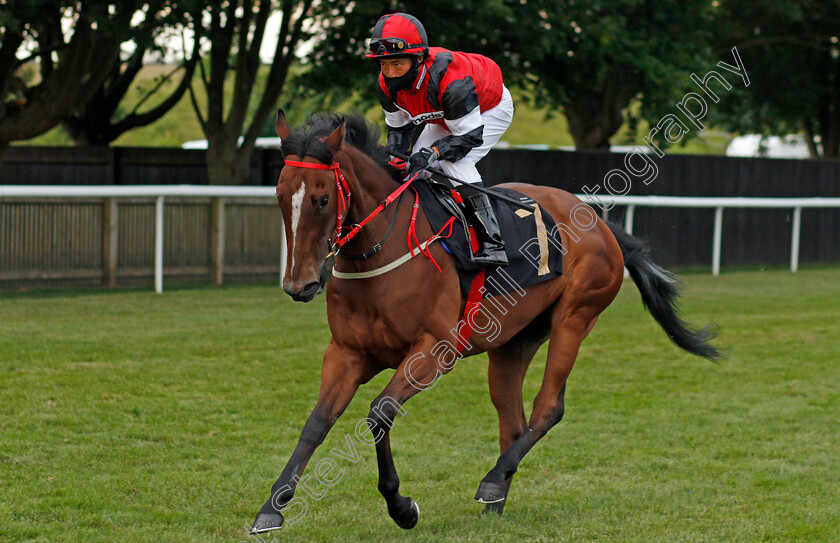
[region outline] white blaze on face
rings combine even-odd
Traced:
[[[291,238],[291,245],[289,248],[290,253],[292,256],[291,268],[290,272],[294,274],[295,264],[295,259],[294,255],[295,243],[297,239],[297,231],[300,219],[302,205],[306,189],[304,183],[301,183],[301,185],[297,191],[293,194],[292,199],[291,226],[292,233]]]

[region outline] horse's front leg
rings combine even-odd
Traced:
[[[370,379],[375,372],[357,352],[343,348],[331,342],[324,356],[321,374],[321,386],[318,400],[303,429],[296,448],[281,474],[272,487],[271,496],[261,508],[251,529],[251,533],[261,533],[281,528],[284,520],[280,511],[293,497],[302,472],[315,450],[323,441],[333,425],[349,404],[360,385]]]
[[[399,492],[399,480],[394,463],[390,443],[390,431],[397,414],[407,414],[402,406],[406,401],[416,394],[435,385],[438,378],[452,369],[454,362],[454,351],[447,356],[437,349],[443,343],[436,343],[433,338],[427,337],[417,344],[399,366],[389,383],[371,404],[371,408],[367,421],[372,434],[370,438],[376,443],[377,460],[379,472],[378,489],[385,499],[389,515],[401,528],[410,529],[416,525],[419,518],[419,506],[411,498],[402,496]],[[433,350],[443,356],[439,357],[432,354]]]

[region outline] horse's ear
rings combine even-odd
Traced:
[[[346,123],[344,118],[342,118],[338,126],[324,141],[334,153],[340,150],[345,138],[345,127]]]
[[[277,113],[275,126],[277,134],[282,140],[284,140],[289,136],[290,132],[285,119],[285,115],[282,109],[278,109]]]

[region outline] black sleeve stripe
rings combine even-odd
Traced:
[[[461,159],[465,156],[474,148],[483,143],[483,125],[461,136],[450,135],[442,138],[432,145],[437,148],[440,153],[440,159],[455,162]]]
[[[400,127],[394,127],[388,126],[389,133],[393,131],[404,133],[412,134],[415,130],[415,125],[410,122]]]
[[[392,149],[396,150],[403,154],[407,154],[413,136],[414,128],[414,124],[409,123],[403,127],[394,128],[389,126],[388,129],[387,142],[387,146]]]
[[[442,79],[448,71],[449,64],[453,62],[452,54],[447,51],[437,53],[429,70],[429,81],[427,87],[427,99],[435,110],[440,110],[440,104],[438,98],[440,83]]]
[[[442,108],[446,119],[454,120],[466,116],[479,106],[479,100],[472,76],[468,76],[463,79],[456,80],[451,82],[444,91]]]
[[[386,94],[381,85],[377,84],[378,95],[381,105],[384,110],[392,113],[398,111],[398,109],[395,104],[393,100]]]

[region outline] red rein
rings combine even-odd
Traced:
[[[371,220],[395,200],[402,192],[406,190],[419,174],[415,174],[393,192],[383,201],[364,219],[359,223],[353,226],[351,230],[342,237],[343,221],[350,206],[350,200],[351,194],[346,180],[340,170],[339,164],[335,160],[331,165],[314,163],[285,160],[287,166],[321,170],[333,170],[335,174],[338,200],[336,226],[331,245],[340,248],[348,242]],[[431,260],[439,271],[441,270],[428,249],[423,250],[415,231],[415,222],[417,211],[419,207],[419,195],[415,192],[415,202],[407,238],[409,251],[413,250],[411,242],[414,241],[423,255]],[[448,226],[451,234],[452,219],[441,230],[438,235]]]

